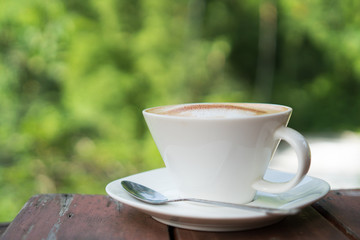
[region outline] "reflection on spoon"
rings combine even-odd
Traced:
[[[267,214],[284,215],[289,215],[298,213],[301,210],[297,208],[290,209],[274,208],[262,207],[243,204],[237,204],[215,201],[201,199],[191,198],[172,199],[170,200],[166,197],[160,193],[154,190],[140,184],[133,182],[124,180],[121,183],[124,189],[133,197],[144,202],[151,204],[158,205],[167,203],[171,202],[188,201],[203,203],[208,204],[225,207],[236,208],[246,210],[254,211],[263,212]]]

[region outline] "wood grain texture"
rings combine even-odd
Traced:
[[[130,207],[123,205],[107,196],[95,195],[52,194],[54,195],[38,195],[31,198],[26,204],[4,233],[1,239],[90,239],[169,239],[168,226],[158,223],[149,216],[141,213]]]
[[[307,207],[297,215],[287,217],[279,223],[262,228],[252,230],[237,232],[230,232],[218,233],[194,231],[179,229],[174,229],[174,235],[176,240],[187,240],[191,239],[198,240],[215,240],[226,239],[233,240],[250,239],[255,240],[259,239],[264,240],[268,239],[271,240],[286,240],[290,239],[294,240],[298,239],[300,240],[313,239],[320,240],[324,239],[328,240],[333,239],[335,240],[348,239],[344,234],[331,224],[311,207]]]
[[[340,190],[331,192],[321,200],[302,210],[299,214],[287,217],[279,223],[266,227],[247,231],[233,232],[206,232],[186,230],[167,226],[154,220],[149,216],[131,207],[125,205],[107,196],[100,195],[56,194],[36,195],[29,200],[11,224],[3,226],[4,233],[1,239],[90,239],[155,239],[159,240],[168,239],[184,240],[199,239],[209,240],[224,239],[267,239],[271,240],[292,239],[314,239],[318,240],[327,239],[360,239],[360,190]]]
[[[323,199],[314,204],[314,208],[320,212],[326,219],[346,234],[347,234],[350,239],[360,239],[360,189],[355,190],[337,190],[329,192]]]

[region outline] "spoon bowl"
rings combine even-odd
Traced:
[[[189,198],[169,199],[162,194],[152,189],[140,184],[130,181],[125,180],[121,182],[122,187],[133,197],[137,199],[146,203],[157,205],[165,204],[171,202],[188,201],[208,204],[225,207],[236,208],[245,210],[262,212],[267,214],[284,215],[292,215],[297,213],[301,210],[297,208],[293,209],[263,207],[244,204],[238,204],[222,202],[202,199],[193,198]]]

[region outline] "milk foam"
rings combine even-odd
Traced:
[[[197,118],[205,119],[208,118],[238,118],[245,117],[268,114],[276,113],[288,110],[288,108],[281,106],[265,104],[238,103],[207,103],[205,104],[188,104],[167,106],[157,107],[146,110],[147,112],[164,115]]]
[[[212,108],[210,109],[201,109],[185,110],[177,113],[176,115],[179,116],[183,116],[199,118],[231,118],[242,117],[258,115],[256,113],[249,111],[245,111],[237,109],[216,108]]]

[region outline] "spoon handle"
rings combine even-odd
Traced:
[[[218,206],[234,208],[246,210],[257,211],[263,212],[267,214],[282,215],[291,215],[296,214],[301,210],[297,208],[289,209],[273,208],[267,207],[263,207],[251,205],[239,204],[222,202],[216,201],[208,200],[193,198],[184,198],[180,199],[169,200],[166,202],[171,202],[188,201],[202,203],[214,205]]]

